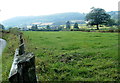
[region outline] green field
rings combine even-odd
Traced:
[[[35,54],[36,58],[36,69],[37,77],[39,81],[115,81],[120,79],[120,76],[118,76],[118,71],[117,67],[118,63],[118,33],[106,33],[90,32],[70,31],[49,32],[31,31],[24,31],[23,34],[25,40],[26,50],[28,52],[32,52]],[[3,54],[3,65],[7,65],[8,66],[3,66],[3,81],[7,80],[12,61],[15,48],[18,43],[14,42],[12,42],[10,38],[15,37],[10,35],[5,39],[8,39],[8,43],[6,48]],[[8,46],[12,48],[12,44],[14,46],[13,49],[8,50]],[[8,54],[11,53],[11,55]]]
[[[62,31],[64,32],[24,32],[24,36],[26,43],[26,51],[34,52],[34,53],[36,57],[36,68],[38,80],[43,81],[64,81],[90,81],[114,81],[119,79],[118,74],[117,68],[118,50],[118,33],[106,33],[86,32],[69,32]]]

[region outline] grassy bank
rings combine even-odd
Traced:
[[[8,78],[10,70],[12,64],[15,51],[16,48],[18,48],[19,43],[18,45],[19,41],[18,43],[18,37],[15,35],[11,33],[2,33],[2,38],[6,40],[7,42],[7,44],[2,55],[2,80],[3,82],[7,82],[8,80]]]
[[[27,31],[29,32],[23,32],[24,34],[25,41],[26,47],[26,51],[33,52],[35,52],[34,53],[36,57],[36,68],[37,76],[39,81],[85,81],[114,81],[119,79],[118,74],[117,66],[118,52],[118,34],[116,33],[106,33],[86,32],[71,32],[67,31],[59,32],[33,32]]]

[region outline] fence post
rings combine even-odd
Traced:
[[[35,55],[34,57],[33,53],[26,53],[24,49],[24,42],[21,34],[20,36],[20,44],[19,49],[20,50],[16,49],[14,57],[14,59],[10,72],[9,77],[9,81],[12,83],[37,83],[36,75],[35,68]]]

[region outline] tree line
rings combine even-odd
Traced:
[[[85,19],[87,22],[87,26],[90,26],[88,25],[92,26],[96,26],[96,29],[99,30],[99,26],[103,26],[101,25],[108,26],[116,26],[120,25],[120,21],[119,20],[115,21],[114,19],[111,19],[111,17],[104,9],[100,8],[96,8],[92,7],[90,12],[86,15],[86,19]],[[66,28],[63,30],[67,30],[71,29],[71,26],[70,21],[67,21],[66,24]],[[78,30],[79,28],[77,21],[73,26],[73,30]],[[51,29],[49,24],[48,26],[47,24],[46,29],[46,30],[50,30]],[[38,27],[35,25],[31,27],[33,28],[32,29],[34,30]],[[57,29],[62,30],[64,29],[60,29],[60,27]],[[63,28],[62,26],[61,28]]]

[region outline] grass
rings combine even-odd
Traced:
[[[2,55],[2,81],[4,82],[8,81],[8,78],[11,67],[12,64],[15,51],[16,47],[17,49],[19,44],[18,43],[18,37],[16,35],[9,33],[3,33],[3,35],[2,33],[3,37],[1,37],[7,41],[6,49],[5,47],[3,54]]]
[[[35,52],[34,53],[36,57],[36,67],[37,77],[39,81],[115,81],[120,79],[120,76],[118,76],[118,72],[117,68],[118,62],[117,64],[118,54],[118,33],[106,33],[86,32],[72,32],[68,31],[52,32],[36,32],[26,31],[28,32],[23,32],[24,34],[25,41],[26,47],[26,51],[33,52]]]
[[[115,81],[120,79],[120,75],[119,77],[117,66],[118,64],[118,33],[106,33],[88,32],[70,31],[50,32],[45,32],[31,31],[22,32],[24,33],[24,34],[26,49],[27,52],[32,52],[35,54],[36,58],[36,69],[37,77],[39,81]],[[7,41],[7,45],[3,53],[2,58],[2,70],[3,82],[9,81],[8,80],[9,72],[11,67],[14,55],[15,49],[18,48],[18,39],[16,35],[9,33],[5,33],[7,34],[3,34],[3,38]]]

